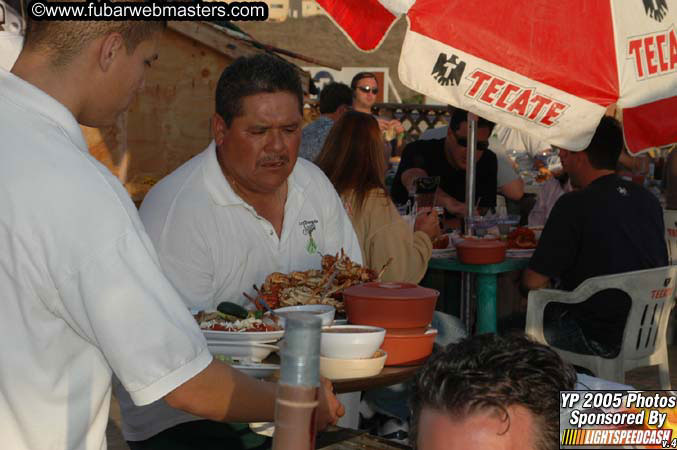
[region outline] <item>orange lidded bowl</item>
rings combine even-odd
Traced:
[[[439,292],[433,289],[425,288],[411,283],[399,282],[371,282],[347,288],[343,295],[348,322],[353,324],[377,326],[388,329],[417,329],[422,333],[431,322]]]
[[[490,264],[499,263],[505,260],[507,246],[505,242],[494,239],[466,239],[456,244],[457,256],[460,262],[466,264]]]
[[[421,363],[432,353],[434,341],[438,333],[436,329],[429,328],[425,331],[414,334],[407,333],[403,333],[399,330],[388,330],[382,344],[381,349],[387,353],[386,366],[403,365],[413,365]]]

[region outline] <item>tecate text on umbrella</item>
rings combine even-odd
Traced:
[[[539,93],[534,88],[524,88],[512,82],[500,78],[478,69],[469,75],[469,79],[474,80],[473,84],[470,89],[466,92],[466,96],[486,103],[500,110],[520,116],[530,121],[549,127],[557,123],[558,119],[566,109],[567,105],[543,94]]]
[[[677,33],[674,27],[664,32],[635,37],[628,40],[628,58],[634,57],[637,78],[640,79],[656,75],[660,75],[677,70]]]

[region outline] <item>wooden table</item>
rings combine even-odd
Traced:
[[[338,398],[344,405],[346,411],[344,416],[339,421],[339,425],[347,429],[356,429],[359,421],[359,405],[362,391],[394,385],[408,380],[414,377],[417,372],[422,366],[422,364],[407,366],[398,366],[384,367],[382,371],[377,375],[369,377],[347,379],[331,381],[334,387],[334,391]],[[276,353],[268,357],[264,362],[268,363],[279,364],[279,357]],[[276,372],[266,380],[276,382],[279,380],[279,372]]]
[[[416,373],[422,366],[421,364],[410,366],[402,366],[384,367],[381,373],[375,376],[362,378],[339,380],[333,381],[334,389],[337,394],[356,392],[398,384],[413,378]]]
[[[316,449],[331,450],[387,450],[410,449],[410,447],[375,436],[369,434],[365,431],[344,428],[333,426],[322,432],[318,433],[316,444]]]
[[[460,263],[456,258],[431,258],[428,266],[428,268],[477,274],[477,324],[476,329],[478,334],[485,333],[496,333],[497,329],[497,309],[496,305],[497,285],[497,275],[501,273],[524,269],[528,266],[529,258],[506,258],[502,263],[478,265]]]
[[[386,367],[377,375],[370,377],[332,381],[335,392],[339,400],[344,404],[345,410],[345,415],[339,420],[338,425],[347,428],[357,429],[359,422],[359,407],[362,391],[384,387],[404,382],[414,377],[416,373],[421,367],[421,365],[415,365],[411,366],[402,366]]]

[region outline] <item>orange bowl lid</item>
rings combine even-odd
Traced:
[[[370,282],[350,287],[343,292],[344,297],[354,297],[389,300],[404,299],[411,300],[437,298],[439,295],[439,291],[433,289],[422,287],[412,283],[402,282]]]

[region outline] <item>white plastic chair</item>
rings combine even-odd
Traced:
[[[669,263],[672,265],[677,264],[677,210],[664,210],[665,239],[667,246],[669,259]]]
[[[597,377],[621,383],[625,383],[625,372],[638,367],[658,365],[661,388],[667,390],[671,389],[666,338],[666,333],[669,316],[674,304],[674,291],[677,265],[591,278],[581,283],[573,292],[548,289],[537,290],[529,292],[526,325],[526,332],[539,342],[550,345],[545,339],[543,332],[544,311],[547,304],[553,302],[569,304],[580,303],[587,300],[595,293],[605,289],[618,289],[624,291],[631,297],[632,303],[624,330],[621,351],[616,358],[603,358],[598,356],[578,354],[551,346],[565,361],[591,370]]]

